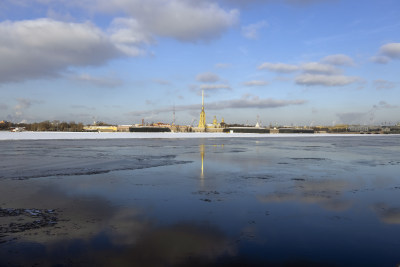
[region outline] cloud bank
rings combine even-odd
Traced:
[[[353,66],[354,64],[354,63],[353,59],[346,55],[342,54],[334,54],[336,55],[331,55],[324,57],[321,61],[328,64],[340,66]]]
[[[255,40],[259,38],[259,31],[264,28],[268,26],[267,22],[263,20],[264,21],[257,22],[259,23],[252,24],[245,26],[242,27],[242,34],[245,38],[253,40]]]
[[[321,85],[324,86],[342,86],[346,85],[351,84],[359,80],[359,78],[358,77],[354,77],[341,75],[335,75],[313,74],[303,74],[298,76],[295,80],[296,84],[300,85],[313,86]]]
[[[281,100],[269,98],[260,98],[257,96],[245,95],[239,99],[235,99],[224,101],[220,101],[208,103],[204,106],[207,110],[211,110],[236,109],[246,109],[255,108],[264,109],[284,107],[295,105],[303,105],[308,101],[299,99],[297,100]],[[128,114],[130,116],[138,116],[155,115],[166,112],[171,112],[172,106],[167,108],[156,109],[149,111],[135,111]],[[175,111],[189,111],[194,110],[201,111],[201,104],[196,104],[194,105],[179,105],[175,106]]]
[[[120,80],[115,78],[109,77],[97,77],[85,73],[72,77],[72,79],[81,82],[93,85],[98,87],[111,88],[115,88],[122,85],[124,83]]]
[[[0,69],[0,83],[9,82],[16,82],[34,78],[57,76],[60,72],[65,70],[70,67],[87,66],[94,66],[103,64],[111,59],[116,58],[124,54],[112,40],[101,30],[90,23],[68,23],[60,22],[49,19],[40,19],[36,20],[32,20],[13,22],[8,21],[0,23]]]
[[[283,63],[270,63],[266,62],[268,63],[262,63],[258,68],[259,70],[263,70],[265,69],[273,72],[284,73],[290,73],[298,71],[300,68],[296,65],[287,64]]]
[[[292,64],[265,62],[258,66],[258,70],[268,70],[272,72],[283,73],[293,73],[301,71],[301,73],[296,76],[294,80],[297,85],[312,86],[344,86],[360,81],[360,77],[342,75],[343,70],[337,67],[339,66],[354,66],[354,61],[349,57],[342,54],[337,54],[335,55],[330,55],[325,57],[319,62],[308,62],[296,65]]]
[[[268,82],[267,81],[259,80],[251,80],[253,81],[249,81],[242,83],[246,86],[252,87],[257,86],[263,86],[268,85]]]
[[[383,45],[380,47],[378,55],[372,57],[371,60],[372,61],[376,63],[382,64],[386,64],[393,60],[397,60],[400,59],[400,43],[390,43]]]
[[[208,91],[214,91],[223,89],[227,90],[231,90],[231,87],[229,85],[225,84],[202,84],[204,85],[200,85],[200,89]]]
[[[59,21],[45,18],[19,21],[5,21],[0,23],[0,83],[11,82],[17,82],[45,77],[56,77],[71,67],[96,66],[102,65],[113,59],[121,57],[134,57],[146,54],[146,46],[156,43],[157,37],[166,37],[185,42],[209,41],[218,38],[228,29],[237,23],[239,19],[239,11],[235,9],[225,10],[215,3],[205,1],[157,0],[134,0],[130,1],[120,0],[111,0],[61,1],[53,2],[45,0],[35,0],[36,4],[41,5],[47,8],[55,7],[76,8],[89,12],[121,15],[125,17],[115,18],[105,30],[101,29],[90,22],[79,23]],[[32,7],[32,2],[22,0],[17,3],[26,8]]]
[[[207,73],[201,73],[196,76],[196,80],[200,82],[209,82],[211,83],[219,81],[219,76],[215,74],[210,72],[205,72]]]
[[[225,10],[215,3],[206,1],[158,0],[133,0],[129,1],[121,0],[94,0],[88,2],[93,4],[99,12],[109,13],[113,11],[116,12],[122,12],[138,21],[141,27],[152,34],[160,36],[173,38],[185,42],[208,41],[219,37],[229,28],[237,23],[239,19],[239,11],[235,9]],[[92,7],[88,3],[87,7]]]

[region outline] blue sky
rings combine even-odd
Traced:
[[[189,124],[198,122],[201,102],[201,89],[205,91],[205,107],[207,123],[211,122],[214,116],[219,120],[223,117],[227,123],[256,123],[257,115],[263,124],[300,125],[365,124],[396,123],[400,122],[400,2],[396,0],[225,0],[218,1],[202,0],[3,0],[0,4],[0,119],[16,122],[54,120],[90,123],[95,120],[121,124],[139,123],[143,119],[148,122],[172,122],[174,106],[177,124]]]

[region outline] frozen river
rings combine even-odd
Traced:
[[[79,266],[241,266],[245,265],[274,266],[398,266],[400,260],[400,135],[339,136],[291,136],[267,138],[258,136],[234,137],[228,135],[190,138],[179,136],[163,139],[157,138],[91,139],[61,138],[64,140],[0,140],[0,265]]]

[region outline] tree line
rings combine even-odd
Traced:
[[[23,128],[27,131],[58,131],[79,132],[83,131],[84,124],[82,123],[70,122],[50,121],[46,120],[48,121],[29,123],[22,123],[4,122],[0,123],[0,130],[11,130],[18,127],[19,128]]]

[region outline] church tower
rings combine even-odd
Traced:
[[[202,109],[200,114],[200,118],[198,127],[201,128],[205,128],[206,126],[206,121],[204,107],[204,90],[202,90]]]

